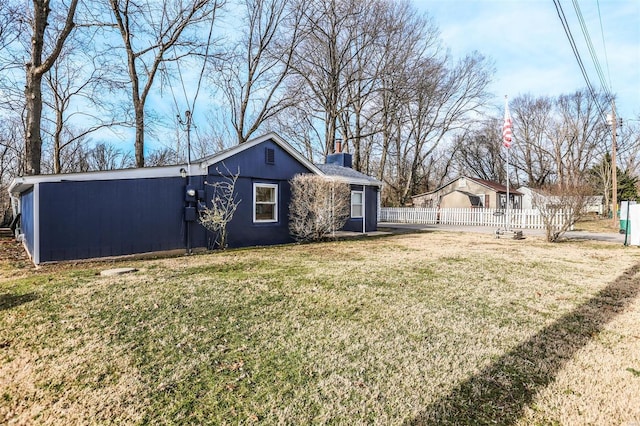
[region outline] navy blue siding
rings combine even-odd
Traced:
[[[242,177],[237,180],[235,189],[241,201],[232,221],[228,224],[228,247],[237,247],[280,244],[289,243],[294,241],[289,233],[288,222],[291,193],[289,181],[297,174],[311,172],[307,168],[278,145],[268,140],[249,150],[244,151],[219,163],[210,166],[207,181],[212,182],[221,179],[219,172],[227,175],[227,170],[233,174],[239,173]],[[278,184],[278,223],[253,223],[253,187],[254,183]],[[265,148],[274,150],[274,164],[268,164],[265,157]],[[207,205],[211,206],[212,190],[210,186],[205,185]]]
[[[30,187],[30,189],[21,194],[21,213],[20,220],[21,232],[24,236],[27,249],[31,256],[35,256],[34,249],[35,214],[34,207],[34,189]]]
[[[225,160],[220,163],[216,163],[210,166],[208,172],[209,176],[219,176],[218,169],[222,174],[227,174],[227,168],[231,174],[236,174],[239,172],[242,177],[247,178],[253,178],[279,180],[290,180],[295,174],[311,172],[297,160],[270,139],[250,149],[241,152]],[[265,149],[272,149],[274,152],[274,160],[273,164],[268,164],[265,160]]]
[[[232,220],[228,225],[228,247],[238,247],[280,244],[294,242],[289,233],[288,225],[289,205],[291,197],[288,180],[240,178],[236,181],[236,190],[240,204]],[[278,184],[278,221],[266,223],[253,223],[253,183]],[[206,193],[207,203],[210,207],[213,192],[212,188],[207,186]],[[221,178],[210,176],[207,180],[211,182]],[[209,236],[209,247],[213,248],[212,236]]]
[[[185,178],[168,178],[46,183],[40,184],[40,258],[41,262],[111,256],[182,248],[186,246],[186,227],[183,219]]]
[[[372,232],[377,231],[378,215],[378,194],[379,188],[372,186],[366,186],[366,198],[365,202],[366,206],[366,232]]]
[[[365,186],[365,216],[364,220],[366,221],[365,228],[365,232],[373,232],[377,230],[377,215],[378,193],[378,188],[371,186]],[[348,231],[361,232],[363,231],[362,218],[350,218],[342,229]],[[352,191],[363,191],[363,185],[352,185],[351,187]]]
[[[115,180],[44,182],[38,184],[39,201],[35,202],[33,189],[22,194],[22,231],[25,235],[25,243],[32,254],[35,246],[35,220],[37,212],[39,219],[39,258],[41,262],[92,258],[201,247],[213,248],[213,236],[197,221],[185,222],[185,206],[196,208],[203,202],[210,206],[213,190],[209,184],[222,179],[220,173],[240,174],[235,189],[241,201],[233,219],[228,226],[228,247],[237,247],[288,243],[294,241],[289,233],[289,206],[291,198],[290,181],[295,175],[312,172],[293,156],[270,139],[249,149],[242,151],[219,163],[211,165],[206,176],[127,179]],[[255,183],[274,184],[278,185],[278,220],[274,223],[253,223],[253,188]],[[374,231],[377,227],[377,187],[366,187],[366,232]],[[350,219],[344,229],[362,232],[362,219]],[[198,190],[199,200],[185,200],[186,185]],[[361,191],[363,186],[352,186]]]

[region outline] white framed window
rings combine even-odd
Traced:
[[[278,184],[253,183],[253,222],[278,222]]]
[[[351,218],[363,218],[363,191],[351,191]]]

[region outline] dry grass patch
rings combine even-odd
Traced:
[[[620,228],[620,222],[619,220],[615,222],[610,218],[603,218],[596,216],[585,216],[575,225],[575,229],[580,231],[595,232],[614,233],[618,233]]]
[[[640,394],[639,340],[632,327],[640,312],[637,297],[638,278],[632,267],[640,262],[638,250],[606,243],[576,242],[553,244],[530,238],[520,242],[490,236],[448,233],[422,233],[366,240],[252,249],[122,264],[142,269],[137,273],[108,278],[97,276],[99,265],[47,267],[18,279],[0,281],[0,292],[7,302],[0,311],[0,422],[52,424],[116,423],[265,424],[367,424],[512,422],[577,424],[630,422],[640,418],[640,408],[617,397]],[[598,401],[598,410],[585,410],[590,401]]]

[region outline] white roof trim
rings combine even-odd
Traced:
[[[322,175],[332,180],[343,182],[354,185],[374,186],[381,187],[384,185],[380,182],[376,182],[370,181],[365,179],[351,178],[344,176],[325,174]]]
[[[9,193],[14,194],[20,193],[38,183],[45,183],[71,181],[87,181],[110,180],[147,178],[174,177],[181,176],[181,169],[188,170],[188,164],[182,164],[180,165],[153,167],[123,169],[104,171],[97,171],[78,173],[56,174],[46,175],[24,176],[18,177],[13,180],[9,188]]]

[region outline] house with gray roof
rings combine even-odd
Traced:
[[[198,222],[199,214],[207,207],[211,207],[214,194],[212,185],[237,173],[235,188],[239,205],[228,227],[227,247],[257,246],[289,243],[295,241],[289,232],[289,205],[291,201],[290,181],[296,174],[314,174],[346,182],[351,186],[351,215],[343,229],[348,231],[367,232],[377,231],[378,194],[382,183],[351,168],[351,154],[340,152],[329,155],[325,164],[314,164],[279,136],[271,133],[188,164],[92,172],[16,177],[8,189],[19,216],[18,235],[34,264],[67,260],[86,259],[181,250],[190,251],[197,248],[215,248],[216,238]]]

